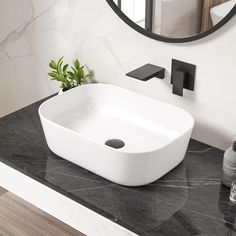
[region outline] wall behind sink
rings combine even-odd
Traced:
[[[184,44],[167,44],[150,39],[136,32],[120,20],[110,8],[104,0],[0,0],[0,7],[0,117],[57,91],[58,85],[48,80],[48,60],[64,55],[66,60],[70,63],[73,58],[78,57],[94,70],[96,80],[100,82],[109,83],[124,87],[183,108],[190,112],[195,117],[196,123],[192,137],[220,148],[226,148],[236,136],[236,78],[235,74],[236,62],[235,56],[236,46],[236,16],[226,26],[211,36],[195,42]],[[198,65],[195,92],[185,91],[184,98],[172,95],[169,81],[172,57]],[[165,80],[154,79],[144,82],[125,77],[125,73],[148,62],[167,68],[167,76]]]

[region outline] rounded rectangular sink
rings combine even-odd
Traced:
[[[148,184],[158,179],[175,167],[182,161],[186,152],[194,123],[192,116],[183,110],[159,101],[116,86],[104,84],[89,84],[69,90],[61,95],[51,98],[42,104],[39,109],[39,113],[48,146],[57,155],[105,178],[116,183],[129,186],[138,186]]]

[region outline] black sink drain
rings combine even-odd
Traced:
[[[122,140],[118,139],[109,139],[111,140],[107,140],[105,143],[106,145],[116,149],[119,149],[125,146],[125,144]]]

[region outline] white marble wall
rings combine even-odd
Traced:
[[[236,61],[234,57],[236,49],[236,17],[222,29],[208,38],[187,44],[169,44],[155,41],[137,33],[119,19],[107,4],[105,0],[0,0],[0,74],[1,78],[0,95],[0,116],[4,115],[57,91],[58,86],[47,79],[48,60],[64,55],[66,60],[70,62],[73,58],[78,57],[85,63],[94,70],[96,81],[110,83],[127,88],[183,108],[189,111],[197,119],[193,137],[197,139],[222,148],[227,147],[235,137],[236,131],[236,80],[235,73]],[[170,76],[171,62],[172,57],[198,65],[195,92],[185,91],[184,97],[179,97],[171,94]],[[147,62],[153,63],[167,68],[167,76],[165,80],[154,79],[144,82],[125,77],[125,73]]]

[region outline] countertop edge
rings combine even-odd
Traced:
[[[121,236],[136,236],[138,235],[114,222],[108,219],[71,199],[63,195],[52,189],[5,164],[0,161],[0,185],[16,195],[51,215],[62,221],[70,226],[87,235],[100,236],[108,235]]]

